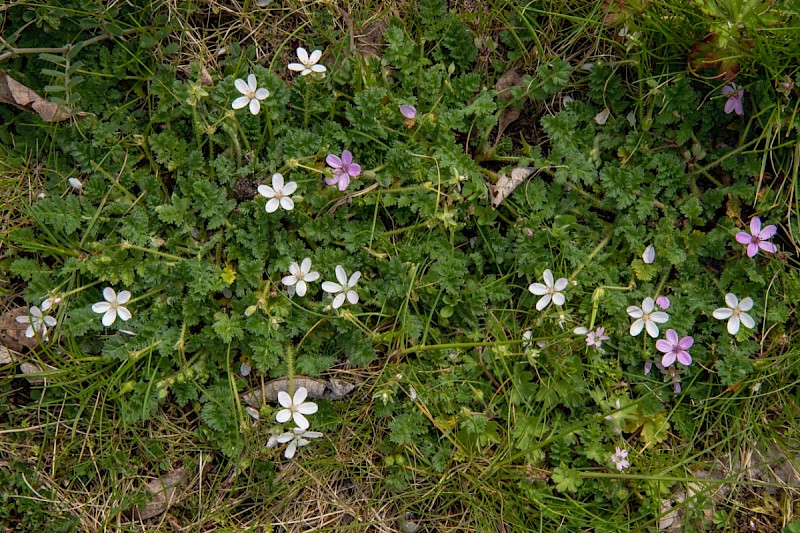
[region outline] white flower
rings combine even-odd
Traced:
[[[545,284],[538,283],[534,283],[529,286],[529,291],[535,295],[542,296],[536,304],[537,311],[544,309],[551,301],[558,306],[564,305],[565,298],[561,291],[567,287],[568,283],[567,278],[560,278],[554,282],[553,273],[547,268],[543,273],[543,277]]]
[[[739,332],[740,323],[751,330],[755,327],[755,320],[746,312],[753,308],[753,299],[748,297],[739,301],[736,295],[728,292],[725,297],[725,302],[728,307],[716,309],[713,313],[714,318],[722,320],[728,320],[727,326],[727,330],[731,335],[735,335]]]
[[[310,258],[305,258],[299,266],[297,262],[291,263],[289,269],[291,275],[282,278],[282,283],[288,287],[294,287],[298,296],[303,297],[307,291],[307,282],[312,282],[317,280],[320,276],[317,271],[311,271],[311,262]]]
[[[298,47],[296,51],[300,63],[289,63],[288,68],[293,71],[300,72],[303,77],[313,72],[318,73],[324,73],[328,69],[323,65],[317,64],[322,55],[322,50],[314,50],[309,58],[307,50],[302,47]]]
[[[29,308],[29,316],[17,316],[15,320],[19,323],[29,323],[24,335],[29,338],[33,338],[39,332],[41,339],[46,339],[47,327],[53,327],[57,324],[55,318],[43,314],[41,310],[36,305]]]
[[[46,311],[55,305],[56,305],[62,301],[62,297],[56,292],[51,292],[46,299],[42,302],[41,309],[42,311]]]
[[[260,101],[269,97],[270,93],[266,88],[257,88],[257,81],[254,74],[249,74],[246,82],[242,79],[236,79],[234,83],[237,90],[243,95],[235,99],[232,103],[232,108],[237,110],[245,107],[249,105],[249,109],[252,115],[257,115],[260,110]]]
[[[304,430],[309,427],[309,423],[304,415],[309,415],[317,412],[318,408],[317,404],[313,402],[305,402],[308,393],[306,387],[300,387],[295,392],[293,397],[290,397],[288,393],[284,391],[278,392],[278,400],[283,409],[276,414],[276,421],[280,423],[285,423],[291,418],[298,427]]]
[[[642,256],[643,262],[646,264],[652,264],[655,259],[655,250],[653,245],[649,245],[645,250]]]
[[[266,212],[271,213],[276,211],[279,206],[288,211],[292,210],[294,206],[294,202],[290,196],[296,191],[297,187],[296,182],[291,181],[285,184],[283,176],[277,173],[272,176],[272,187],[265,185],[259,185],[257,190],[259,194],[269,199],[265,206]]]
[[[659,334],[657,323],[664,323],[668,321],[669,315],[662,311],[654,311],[655,305],[653,298],[648,297],[644,299],[641,307],[633,306],[628,306],[627,311],[628,315],[636,319],[630,327],[630,334],[633,336],[638,336],[644,328],[652,338],[656,338]]]
[[[107,327],[113,325],[118,315],[121,320],[125,321],[129,320],[132,316],[129,310],[124,305],[131,299],[131,293],[125,289],[118,294],[111,287],[106,287],[103,291],[103,296],[106,301],[96,303],[92,305],[92,311],[99,313],[104,313],[102,320],[102,324]]]
[[[283,455],[288,459],[293,459],[297,448],[307,445],[310,441],[306,439],[315,438],[319,438],[323,436],[322,432],[310,431],[300,428],[295,428],[291,431],[280,435],[270,437],[267,444],[267,448],[272,448],[279,444],[289,443]]]
[[[70,184],[74,191],[79,192],[81,192],[83,188],[82,182],[76,178],[73,177],[68,179],[69,184]]]
[[[333,301],[332,306],[335,309],[341,307],[346,299],[352,304],[356,304],[359,300],[359,296],[353,289],[361,276],[360,271],[354,272],[348,281],[346,273],[342,265],[337,265],[335,271],[339,284],[328,281],[322,282],[322,289],[332,295],[336,294]]]

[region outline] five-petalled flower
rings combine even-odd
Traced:
[[[609,340],[609,336],[605,335],[605,327],[599,327],[594,331],[589,331],[586,335],[586,340],[587,346],[593,346],[600,350],[603,341]]]
[[[284,423],[292,419],[297,426],[303,430],[308,429],[310,424],[304,415],[308,415],[316,413],[318,409],[317,403],[311,402],[305,402],[309,391],[304,387],[300,387],[295,392],[293,397],[290,397],[288,393],[284,391],[278,392],[278,400],[283,409],[276,414],[276,421],[280,423]]]
[[[257,115],[260,110],[260,100],[265,100],[270,94],[267,88],[258,88],[256,76],[252,73],[248,75],[247,81],[240,79],[236,79],[234,83],[237,90],[243,95],[235,99],[232,103],[232,109],[241,109],[249,105],[249,110],[252,115]]]
[[[307,283],[315,281],[321,277],[317,271],[311,271],[312,264],[310,258],[304,258],[301,264],[295,262],[291,263],[289,267],[290,275],[282,278],[282,283],[288,287],[294,286],[298,296],[303,297],[307,291]]]
[[[538,301],[536,305],[537,311],[540,311],[549,305],[550,301],[559,307],[565,304],[565,298],[561,291],[567,287],[568,283],[567,278],[559,278],[556,282],[550,269],[546,269],[543,273],[544,284],[538,283],[534,283],[529,286],[529,291],[535,295],[542,296]]]
[[[92,305],[92,311],[104,314],[102,318],[102,324],[107,327],[112,325],[118,316],[123,321],[129,320],[132,316],[129,310],[124,305],[131,299],[131,293],[125,289],[118,294],[110,287],[106,287],[103,291],[104,302],[99,302]]]
[[[694,342],[693,337],[689,336],[679,338],[675,330],[669,328],[665,334],[665,339],[659,339],[656,343],[656,348],[664,354],[661,361],[662,367],[668,367],[676,361],[686,366],[690,365],[692,361],[691,355],[688,353],[688,349],[692,346]]]
[[[361,276],[361,272],[357,271],[352,274],[348,280],[346,272],[342,265],[337,265],[335,269],[336,276],[339,284],[328,281],[322,282],[322,289],[332,295],[336,295],[331,306],[335,309],[341,307],[346,299],[352,304],[356,304],[359,300],[359,296],[353,289]]]
[[[279,444],[289,443],[283,455],[288,459],[292,459],[296,452],[297,448],[307,445],[310,441],[307,439],[319,438],[323,436],[322,432],[311,431],[301,428],[294,428],[293,430],[277,436],[273,436],[268,439],[267,447],[272,448]]]
[[[728,320],[727,327],[727,331],[732,335],[736,335],[741,324],[750,329],[755,328],[755,322],[753,318],[745,312],[753,308],[753,300],[748,297],[739,301],[736,295],[728,292],[725,297],[725,302],[728,307],[719,308],[712,312],[714,317],[720,320]]]
[[[741,116],[743,113],[743,98],[744,92],[742,86],[737,86],[734,82],[729,85],[725,85],[722,89],[722,93],[729,96],[724,106],[724,111],[727,115],[735,111],[737,115]]]
[[[647,333],[653,338],[658,337],[659,331],[657,323],[664,323],[668,321],[669,315],[662,311],[655,311],[655,303],[652,297],[648,297],[643,300],[641,307],[635,306],[628,306],[627,311],[629,316],[636,319],[632,324],[630,328],[630,335],[637,336],[641,333],[642,329],[646,329]]]
[[[348,186],[351,178],[356,178],[361,172],[361,166],[353,161],[351,151],[343,150],[341,158],[333,154],[328,154],[326,158],[327,163],[333,170],[333,177],[329,178],[325,178],[325,182],[329,185],[338,185],[339,191],[344,191]]]
[[[618,471],[622,471],[624,469],[629,467],[628,454],[627,450],[623,449],[619,447],[615,447],[615,452],[610,459],[614,464]]]
[[[774,253],[778,250],[774,243],[767,242],[777,231],[776,225],[769,225],[762,229],[761,225],[761,221],[759,217],[753,217],[750,222],[750,234],[743,232],[738,232],[735,237],[738,243],[747,245],[747,253],[748,257],[753,257],[758,253],[759,249],[769,253]]]
[[[45,314],[36,306],[29,307],[28,315],[18,316],[16,318],[17,323],[27,323],[29,324],[25,332],[25,337],[32,338],[38,334],[41,339],[46,339],[47,331],[47,327],[53,327],[57,324],[55,318]]]
[[[295,203],[290,196],[297,190],[297,184],[293,181],[284,184],[284,179],[281,174],[277,173],[272,176],[272,186],[263,185],[259,185],[257,189],[258,193],[268,199],[265,208],[267,213],[273,213],[280,207],[285,210],[289,211],[293,209]]]
[[[313,72],[316,73],[323,73],[327,70],[325,66],[318,63],[322,55],[322,50],[314,50],[310,56],[305,48],[299,46],[296,51],[300,63],[289,63],[288,68],[293,71],[300,72],[303,77]]]

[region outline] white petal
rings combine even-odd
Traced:
[[[312,70],[307,68],[306,68],[302,70],[301,75],[304,76],[308,75],[308,74],[312,73]]]
[[[293,440],[295,436],[295,432],[286,432],[276,437],[276,441],[279,443],[284,444]]]
[[[127,303],[130,299],[131,297],[131,293],[126,290],[122,290],[117,296],[116,300],[118,304],[123,305]]]
[[[301,47],[297,47],[296,53],[300,62],[304,64],[304,65],[308,63],[309,57],[307,52],[305,48]]]
[[[335,268],[335,273],[339,284],[343,286],[347,286],[347,276],[345,271],[342,265],[337,265]]]
[[[247,83],[249,91],[250,92],[255,92],[257,88],[257,80],[255,75],[251,73],[251,74],[248,75]]]
[[[265,88],[259,88],[255,93],[255,98],[260,99],[258,100],[263,100],[269,97],[270,95],[270,91]]]
[[[287,447],[284,454],[287,459],[291,459],[294,457],[296,450],[297,445],[295,440],[292,440]]]
[[[308,429],[310,425],[309,421],[305,417],[304,415],[299,412],[295,411],[292,416],[293,420],[298,428],[304,429]]]
[[[125,307],[121,306],[117,308],[117,313],[120,319],[124,321],[129,321],[132,317],[132,315],[129,310]]]
[[[641,332],[644,327],[644,322],[645,321],[640,318],[636,320],[635,320],[631,326],[630,329],[630,334],[633,336],[638,336]]]
[[[567,287],[568,283],[568,279],[566,278],[559,278],[555,283],[554,288],[558,291],[562,291]]]
[[[284,185],[282,189],[282,193],[285,195],[290,195],[294,193],[297,189],[297,183],[293,181],[290,181]]]
[[[541,296],[547,294],[548,290],[546,286],[540,283],[534,283],[529,286],[528,290],[535,295]]]
[[[659,334],[659,330],[656,324],[652,321],[647,321],[645,324],[645,328],[647,332],[650,337],[655,338],[657,338]]]
[[[553,287],[554,285],[554,279],[552,273],[550,269],[546,269],[543,273],[543,279],[547,287]]]
[[[248,85],[246,81],[242,79],[236,79],[234,83],[237,90],[243,95],[248,93],[249,89]]]
[[[553,294],[552,299],[553,303],[558,306],[563,306],[565,302],[565,298],[563,294],[559,292],[557,292]]]
[[[32,326],[29,325],[26,329],[25,334],[26,337],[29,338],[33,338],[35,334],[35,332]]]
[[[351,290],[346,292],[346,297],[348,301],[352,304],[356,304],[358,302],[359,298],[358,294],[354,291]]]
[[[280,204],[280,201],[276,198],[271,198],[266,204],[265,209],[267,213],[271,213],[275,212],[278,208]]]
[[[546,294],[537,302],[536,307],[537,311],[541,311],[543,309],[550,303],[551,299],[551,295],[550,294]]]
[[[285,196],[280,199],[280,205],[284,210],[289,211],[293,210],[294,204],[294,202],[291,197]]]
[[[640,318],[644,315],[642,309],[636,306],[629,306],[626,311],[629,316],[633,318]]]
[[[653,322],[660,323],[665,323],[669,320],[669,316],[666,312],[658,311],[650,314],[650,317]]]
[[[116,300],[116,294],[114,290],[110,287],[106,287],[103,291],[103,295],[104,299],[108,302],[115,302]]]
[[[312,282],[318,280],[320,276],[319,272],[315,271],[312,271],[307,273],[304,277],[304,279],[308,282]]]
[[[727,293],[725,297],[726,306],[727,304],[731,309],[735,309],[738,305],[738,299],[735,295],[731,293]]]
[[[117,314],[116,310],[112,307],[107,310],[103,316],[101,321],[103,325],[107,327],[112,325],[116,321]]]
[[[645,250],[642,257],[645,264],[652,264],[655,259],[655,250],[653,245],[649,245]]]
[[[322,51],[320,50],[314,50],[311,55],[308,59],[308,63],[317,63],[320,59],[322,55]]]
[[[296,285],[296,294],[301,297],[305,296],[305,295],[307,291],[307,285],[305,281],[303,280],[299,280]]]
[[[323,433],[315,431],[307,431],[302,434],[303,437],[308,438],[319,438],[323,436]]]
[[[742,312],[739,316],[741,323],[741,324],[750,329],[753,329],[755,326],[755,322],[754,320],[749,314]]]
[[[654,299],[650,297],[646,297],[643,301],[641,308],[644,313],[648,314],[652,312],[655,306]]]
[[[43,315],[42,316],[42,311],[36,306],[32,306],[29,310],[30,315],[36,319],[41,319]]]
[[[733,335],[737,334],[739,329],[740,323],[739,317],[733,314],[728,321],[727,325],[727,329],[730,334]]]
[[[345,300],[345,294],[343,293],[339,293],[334,299],[332,305],[333,309],[337,309],[342,306]]]
[[[249,103],[249,110],[252,115],[257,115],[260,111],[260,103],[258,99],[251,99]]]
[[[714,318],[722,320],[730,318],[733,314],[733,310],[729,308],[717,308],[712,314]]]
[[[17,316],[15,320],[19,323],[30,323],[30,318],[27,316]],[[97,312],[105,312],[105,308],[103,311],[94,311]],[[106,302],[102,302],[103,304],[108,305]],[[94,309],[94,305],[99,305],[94,303],[93,307]]]
[[[318,73],[321,73],[326,72],[327,68],[323,65],[319,64],[316,64],[310,67],[311,71]]]
[[[57,323],[56,319],[53,317],[49,316],[45,316],[44,318],[44,322],[47,326],[54,327]]]
[[[308,390],[304,387],[299,387],[295,392],[293,396],[293,405],[297,406],[303,403],[308,395]]]
[[[291,411],[288,409],[283,409],[276,414],[276,421],[279,423],[286,423],[291,417]]]
[[[284,179],[282,175],[278,173],[272,175],[272,187],[275,191],[279,191],[283,192],[284,183]]]
[[[257,192],[261,195],[267,198],[274,198],[276,195],[275,191],[272,187],[265,185],[259,185],[257,188]]]
[[[315,414],[318,410],[318,407],[316,403],[312,402],[306,402],[301,404],[297,407],[297,411],[305,415]]]
[[[281,280],[281,281],[284,285],[289,286],[295,285],[298,281],[296,277],[292,275],[288,276],[284,276]]]
[[[321,286],[324,291],[332,294],[337,293],[342,291],[343,287],[335,283],[328,281],[324,281]]]
[[[357,283],[361,276],[361,272],[359,271],[355,271],[351,276],[348,283],[348,287],[354,287]]]
[[[286,408],[290,408],[292,405],[292,400],[288,393],[284,391],[279,391],[278,396],[278,400],[280,405]]]
[[[739,302],[738,306],[741,311],[748,311],[752,309],[753,307],[753,302],[752,298],[748,297],[743,299]]]
[[[289,63],[287,66],[289,70],[300,72],[304,70],[305,70],[305,66],[301,64],[297,63]]]
[[[310,258],[307,257],[302,260],[302,262],[300,265],[300,270],[305,274],[306,274],[310,271],[312,264]]]
[[[111,308],[111,304],[107,302],[99,302],[92,305],[92,311],[96,313],[104,313],[110,309]]]

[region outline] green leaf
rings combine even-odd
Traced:
[[[551,478],[556,485],[556,489],[560,492],[576,492],[583,482],[579,475],[579,471],[568,467],[562,462],[559,466],[554,468]]]

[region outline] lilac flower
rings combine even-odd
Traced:
[[[626,468],[630,466],[628,459],[627,461],[628,454],[627,450],[623,449],[619,447],[615,447],[615,453],[611,456],[610,460],[614,463],[618,471],[621,471]]]
[[[404,105],[399,105],[399,111],[405,118],[409,120],[413,120],[416,118],[417,112],[416,108],[411,105],[402,104]]]
[[[727,326],[727,330],[731,335],[735,335],[739,332],[740,323],[750,329],[755,328],[755,320],[746,312],[753,308],[753,299],[748,297],[739,301],[736,295],[729,293],[725,297],[727,308],[718,308],[713,313],[714,318],[722,320],[728,320]]]
[[[642,256],[643,262],[646,264],[652,264],[655,259],[655,250],[653,246],[649,245],[645,250]]]
[[[750,234],[743,232],[738,232],[735,237],[738,243],[747,245],[747,253],[748,257],[754,257],[758,252],[759,248],[765,252],[769,253],[773,253],[777,252],[777,247],[772,243],[766,241],[772,237],[777,231],[776,225],[770,225],[762,229],[761,225],[761,221],[759,217],[753,217],[750,222]]]
[[[671,304],[669,298],[665,296],[659,296],[655,301],[656,305],[660,308],[664,310],[668,309],[669,308]]]
[[[743,98],[744,92],[741,86],[737,86],[734,82],[729,85],[727,85],[722,88],[722,93],[729,96],[728,97],[724,107],[724,111],[727,115],[735,111],[737,115],[741,116],[743,113]]]
[[[543,296],[538,301],[536,305],[537,311],[540,311],[549,305],[552,299],[552,303],[558,306],[562,306],[565,302],[565,298],[561,291],[567,287],[568,283],[567,278],[559,278],[556,282],[550,269],[546,269],[543,273],[543,279],[546,284],[536,283],[531,284],[528,289],[534,295]]]
[[[608,336],[604,334],[606,328],[602,327],[598,327],[595,331],[591,331],[587,333],[586,338],[586,342],[588,346],[594,346],[598,349],[600,349],[604,340],[610,340]]]
[[[676,360],[680,363],[686,366],[690,365],[692,361],[691,355],[687,351],[694,343],[693,337],[689,336],[679,338],[674,329],[668,329],[665,335],[666,339],[659,339],[656,343],[656,348],[664,354],[660,364],[666,368],[673,364]]]
[[[343,150],[341,158],[333,154],[328,154],[326,158],[327,164],[334,169],[332,178],[325,178],[325,182],[329,185],[334,185],[338,184],[338,189],[343,192],[348,186],[351,178],[357,177],[361,172],[361,166],[353,161],[351,151]]]
[[[647,333],[653,338],[658,337],[659,331],[657,323],[664,323],[668,321],[669,315],[662,311],[654,311],[655,307],[655,302],[650,296],[643,300],[641,307],[635,306],[628,306],[627,311],[628,315],[636,319],[630,327],[630,335],[637,336],[641,333],[642,329],[646,329]]]

